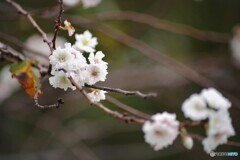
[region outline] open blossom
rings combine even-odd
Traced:
[[[81,0],[84,8],[88,8],[97,6],[101,1],[102,0]]]
[[[75,30],[75,29],[71,24],[71,23],[66,20],[65,19],[64,24],[66,26],[62,27],[61,28],[61,29],[69,31],[68,32],[69,36],[72,36],[74,34]]]
[[[223,110],[216,111],[212,111],[210,114],[209,119],[209,123],[208,127],[207,132],[208,137],[204,139],[202,143],[206,152],[209,153],[215,149],[216,149],[218,145],[224,144],[228,142],[227,141],[228,137],[236,135],[235,134],[235,132],[231,122],[231,119],[227,110],[221,109]]]
[[[179,133],[178,129],[179,125],[179,123],[176,119],[176,115],[165,112],[161,113],[158,113],[152,116],[150,121],[146,121],[144,124],[142,129],[145,135],[144,137],[146,142],[150,144],[154,149],[155,150],[159,150],[172,144],[173,142],[177,137]]]
[[[96,89],[94,90],[90,93],[88,93],[88,95],[92,102],[99,102],[101,100],[105,100],[105,95],[106,91],[103,91],[101,90]]]
[[[205,152],[209,153],[217,148],[217,146],[223,144],[227,143],[227,136],[224,134],[220,134],[213,136],[209,136],[202,141],[202,142]]]
[[[105,56],[102,51],[98,51],[94,56],[94,53],[93,52],[89,54],[88,61],[89,59],[90,64],[96,64],[105,65],[107,68],[107,65],[108,63],[102,60]]]
[[[58,88],[64,89],[65,91],[69,88],[73,90],[77,89],[73,86],[72,85],[67,76],[63,71],[58,71],[60,72],[55,72],[55,76],[54,74],[53,76],[49,78],[49,82],[53,87]]]
[[[48,46],[43,42],[43,38],[39,35],[35,34],[27,38],[26,42],[25,43],[26,47],[30,49],[32,52],[28,51],[30,50],[26,50],[22,51],[27,54],[26,55],[30,56],[30,58],[38,61],[42,64],[48,65],[49,63],[49,61],[44,57],[49,57],[51,52],[50,51]],[[62,37],[58,36],[57,35],[56,42],[56,47],[64,47],[65,42],[66,44],[66,39]],[[47,37],[50,39],[52,39],[53,35],[52,34],[48,34]],[[37,54],[32,54],[36,52]]]
[[[235,132],[231,122],[231,119],[229,115],[228,111],[224,110],[219,110],[219,111],[211,113],[209,119],[209,124],[207,134],[209,136],[211,136],[219,134],[224,134],[228,136],[228,137],[231,136],[235,135]]]
[[[219,92],[215,89],[214,88],[210,88],[208,89],[203,89],[201,93],[200,94],[204,99],[207,103],[209,107],[216,109],[227,109],[231,107],[231,102],[227,99]]]
[[[97,39],[96,37],[92,37],[92,35],[88,30],[86,31],[82,34],[75,34],[76,41],[74,45],[74,47],[78,50],[86,52],[94,52],[95,50],[95,46],[98,44]]]
[[[67,43],[65,44],[65,48],[61,48],[59,47],[55,50],[54,50],[52,55],[49,57],[50,61],[51,66],[52,64],[53,69],[57,70],[59,69],[63,69],[67,70],[67,71],[71,69],[71,67],[70,62],[71,64],[74,59],[74,55],[71,52],[70,47],[69,49],[69,45],[71,44]]]
[[[88,69],[88,79],[86,83],[90,85],[95,84],[97,82],[101,81],[105,81],[106,77],[106,76],[108,73],[105,67],[102,67],[102,65],[91,64],[90,66],[89,64],[87,71]]]
[[[209,111],[206,104],[204,100],[201,96],[197,94],[194,94],[190,96],[191,97],[187,99],[183,102],[182,106],[182,110],[184,114],[184,116],[191,119],[192,120],[197,121],[206,119],[208,116]]]

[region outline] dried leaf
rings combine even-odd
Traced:
[[[38,78],[34,73],[32,69],[32,66],[30,62],[28,61],[23,61],[21,62],[15,63],[11,65],[10,69],[10,73],[11,71],[13,77],[16,78],[23,88],[27,93],[28,94],[32,97],[34,97],[36,93],[38,82]],[[40,89],[39,91],[38,89],[39,94],[41,93]]]

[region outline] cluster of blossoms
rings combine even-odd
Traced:
[[[64,89],[65,91],[69,88],[75,91],[76,87],[70,82],[70,77],[81,87],[85,85],[85,84],[92,85],[100,81],[105,81],[107,73],[108,63],[102,60],[105,56],[102,51],[97,51],[95,54],[95,48],[98,43],[97,38],[93,37],[89,31],[86,31],[82,34],[75,34],[76,41],[74,45],[66,42],[64,48],[58,47],[53,52],[51,56],[49,57],[52,68],[51,72],[52,76],[49,79],[50,84],[54,87]],[[98,90],[94,90],[88,94],[93,102],[97,102],[105,98],[105,91]],[[84,53],[88,54],[88,59],[85,58]]]
[[[200,121],[204,120],[204,121],[208,120],[208,125],[206,131],[207,136],[202,142],[205,152],[209,153],[215,149],[218,145],[222,144],[227,143],[227,139],[231,136],[235,135],[234,129],[232,125],[228,110],[231,106],[231,103],[216,90],[213,87],[208,89],[203,89],[200,94],[194,94],[190,96],[190,98],[186,99],[182,105],[182,109],[184,116],[194,121],[200,122]],[[165,112],[161,113],[157,113],[150,118],[152,119],[145,122],[142,129],[145,135],[144,137],[146,142],[150,144],[155,150],[159,150],[172,144],[179,134],[179,130],[181,129],[180,135],[182,136],[183,144],[187,149],[191,149],[193,146],[193,139],[187,133],[187,131],[179,126],[181,124],[176,119],[176,115]]]
[[[200,94],[195,94],[191,95],[188,99],[185,100],[182,106],[182,110],[185,116],[186,117],[194,121],[197,121],[208,120],[208,124],[206,132],[207,136],[208,137],[204,139],[202,143],[206,152],[209,153],[215,149],[216,149],[218,145],[222,144],[227,143],[227,141],[228,137],[236,135],[235,134],[235,132],[231,122],[231,118],[229,115],[228,109],[231,107],[231,102],[228,100],[220,93],[215,89],[214,88],[211,88],[207,89],[203,89]]]

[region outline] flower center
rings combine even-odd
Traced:
[[[86,46],[90,43],[89,42],[87,39],[83,39],[82,42],[83,45]]]
[[[60,55],[58,58],[59,62],[65,62],[66,60],[66,56],[64,55]]]
[[[155,130],[154,133],[158,136],[160,136],[164,134],[163,132],[159,130]]]
[[[96,70],[94,70],[91,75],[95,77],[99,74],[98,73]]]
[[[68,82],[66,77],[64,76],[62,77],[61,77],[60,81],[62,84],[66,84]]]

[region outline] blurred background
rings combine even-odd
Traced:
[[[213,159],[204,152],[200,142],[194,140],[194,148],[189,151],[183,147],[179,137],[172,146],[160,151],[154,151],[144,140],[140,125],[132,123],[127,124],[108,116],[100,110],[88,104],[86,100],[76,91],[65,92],[59,89],[52,88],[46,80],[43,86],[43,94],[40,98],[40,104],[53,104],[59,97],[64,99],[65,103],[61,108],[41,110],[35,107],[32,99],[12,79],[6,67],[7,63],[0,61],[1,74],[0,81],[0,159],[7,160],[21,159],[39,160],[37,159],[66,160],[76,159],[85,160],[144,160],[171,159],[180,160],[189,158],[200,159]],[[230,45],[231,39],[238,37],[237,26],[240,21],[240,0],[234,0],[149,0],[103,0],[100,4],[93,8],[84,9],[81,4],[73,7],[67,5],[64,14],[96,19],[114,29],[127,34],[145,43],[160,52],[190,67],[211,80],[220,87],[239,100],[240,94],[240,64],[237,53],[233,54]],[[105,60],[109,63],[109,72],[106,82],[102,85],[130,90],[139,90],[144,93],[151,92],[157,92],[159,97],[145,100],[138,97],[129,97],[113,93],[108,93],[124,103],[149,114],[166,111],[177,113],[177,119],[181,121],[185,120],[181,111],[182,102],[193,93],[199,93],[203,87],[186,79],[181,75],[134,49],[119,42],[100,32],[89,29],[98,39],[99,44],[97,48],[106,54]],[[14,8],[6,4],[4,0],[0,0],[0,40],[21,53],[30,54],[12,42],[6,39],[5,34],[18,38],[21,42],[38,49],[43,50],[45,43],[29,38],[37,33],[25,17],[18,16]],[[159,28],[149,25],[128,20],[120,20],[116,18],[107,18],[99,14],[114,11],[132,11],[153,16],[164,21],[164,23],[184,24],[205,31],[214,31],[220,37],[214,39],[209,33],[202,39],[191,36],[190,30],[186,30],[184,34]],[[49,10],[53,12],[56,7],[56,1],[42,0],[20,0],[19,3],[32,13],[43,29],[49,34],[53,33],[55,16],[51,17]],[[240,119],[240,104],[233,104],[230,112],[237,135],[229,139],[240,142],[240,127],[238,123]],[[218,147],[216,151],[223,152],[236,151],[240,153],[239,148],[224,145]],[[62,42],[67,41],[74,42],[74,37],[68,37],[67,32],[61,31],[59,35]],[[193,133],[204,133],[200,126],[188,129]],[[86,28],[75,26],[77,33],[82,33]],[[103,102],[112,109],[117,110],[117,108],[107,103]],[[216,157],[221,160],[227,157]],[[49,14],[50,20],[45,19]]]

